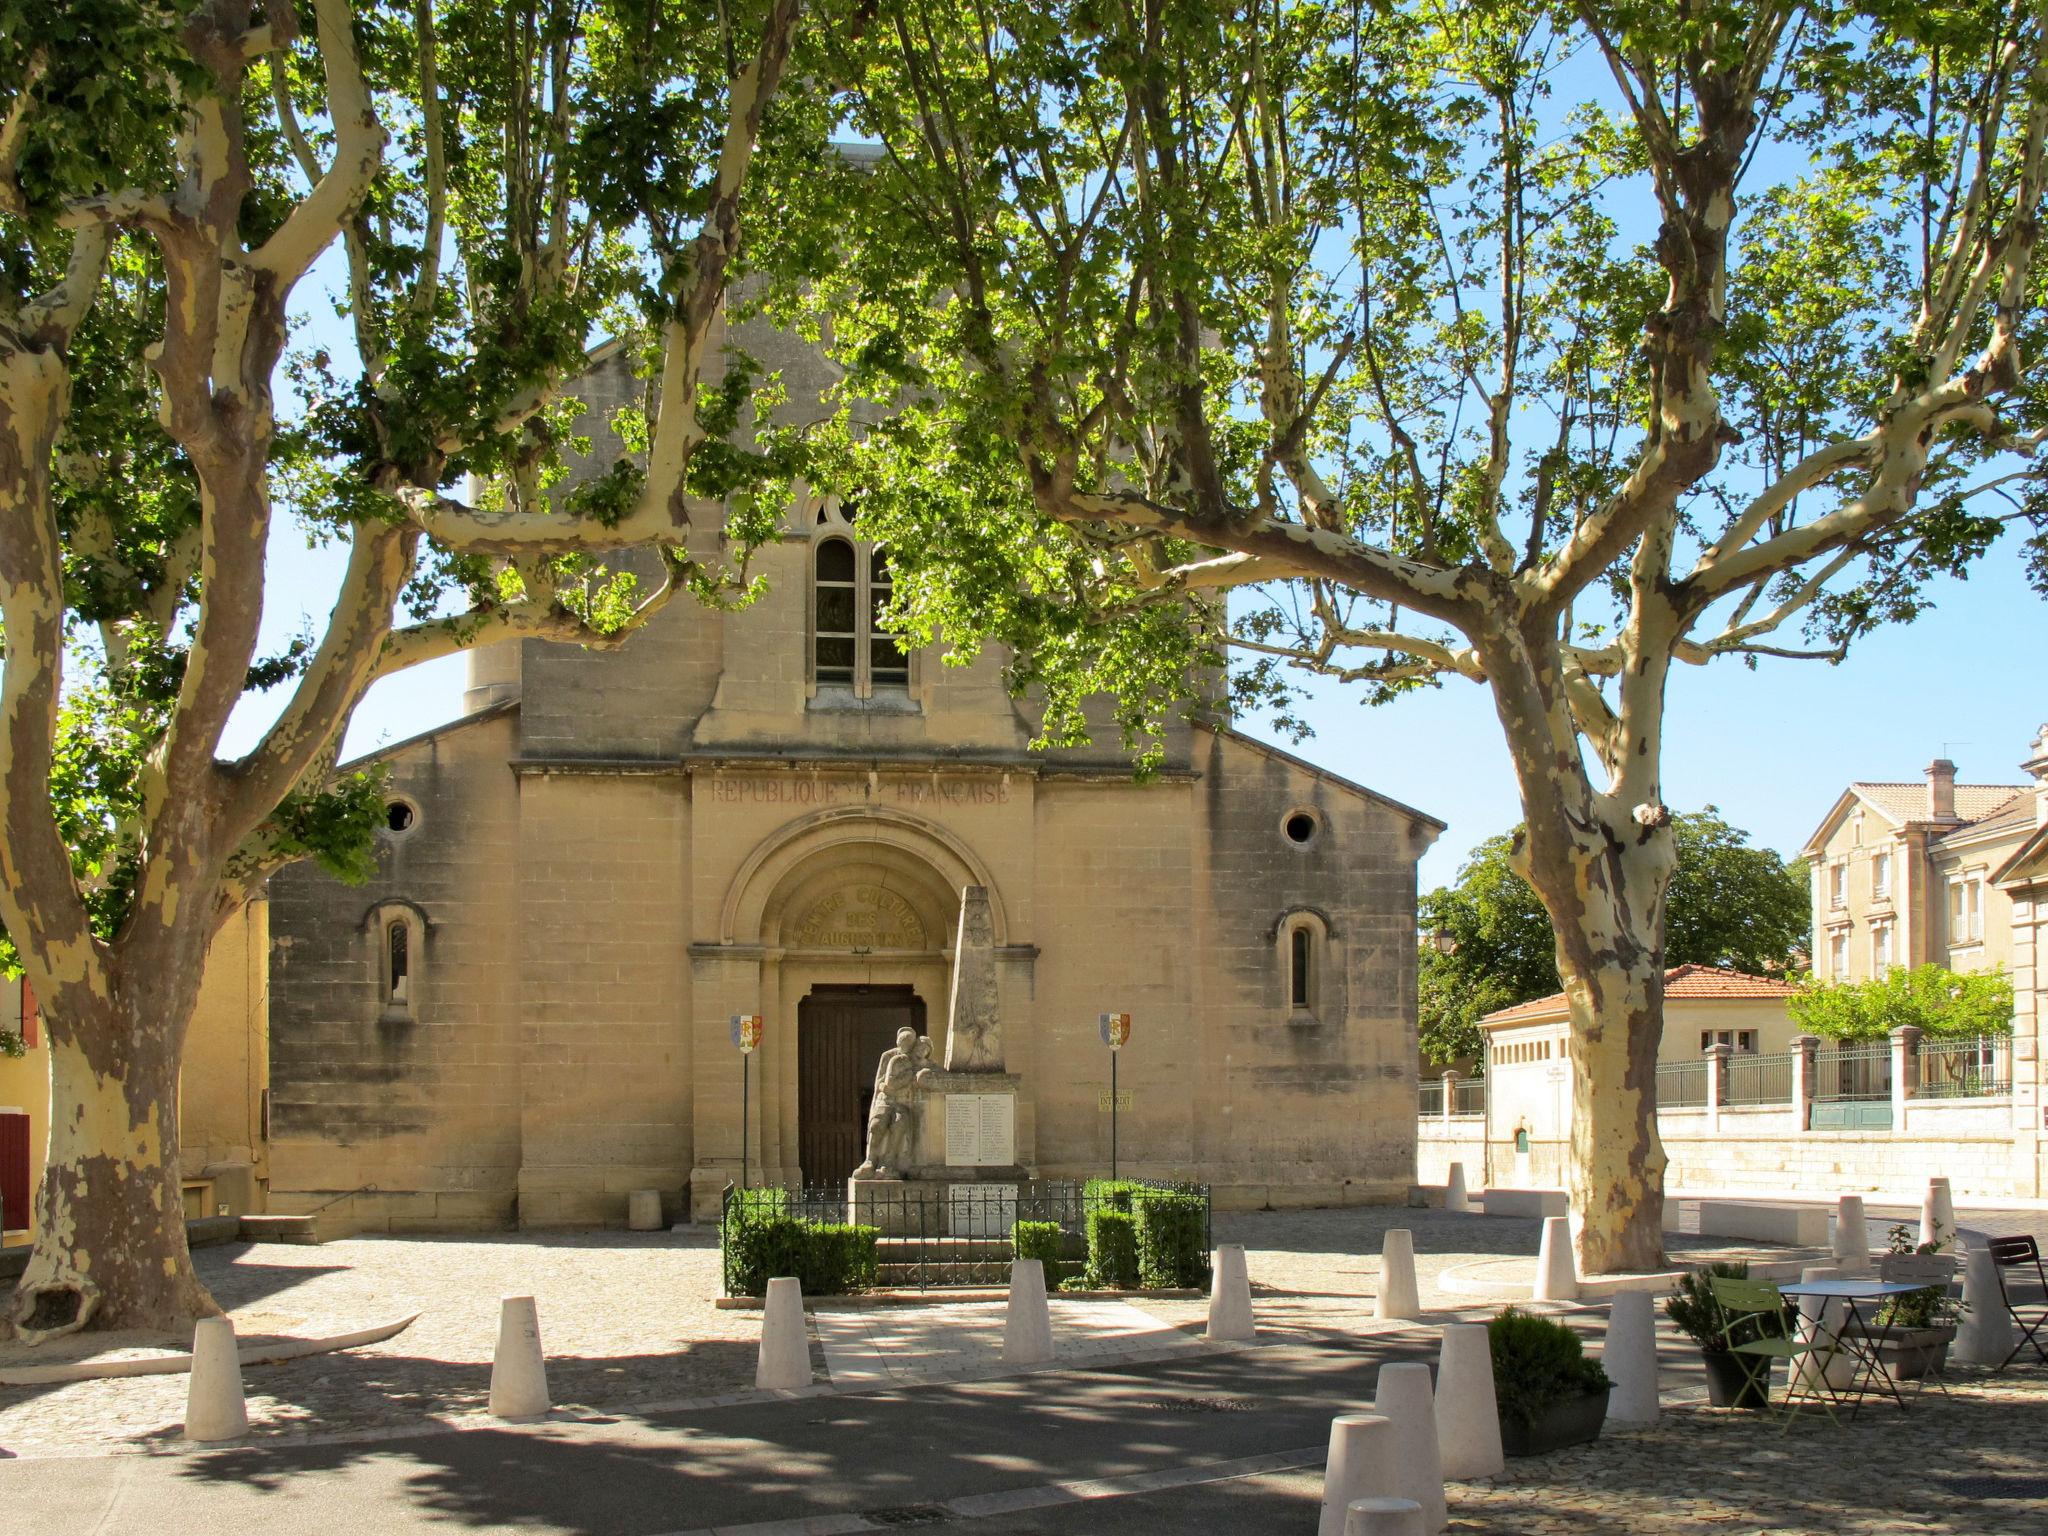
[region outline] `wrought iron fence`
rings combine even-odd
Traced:
[[[1660,1064],[1656,1073],[1657,1104],[1659,1108],[1700,1108],[1707,1104],[1709,1087],[1708,1064],[1703,1060]]]
[[[1443,1081],[1439,1079],[1422,1079],[1418,1091],[1418,1116],[1437,1119],[1443,1114],[1445,1098]]]
[[[1451,1112],[1455,1116],[1480,1116],[1486,1113],[1486,1082],[1484,1078],[1459,1079],[1455,1084]]]
[[[1910,1097],[1926,1099],[2006,1096],[2012,1093],[2010,1037],[1974,1037],[1960,1040],[1921,1040],[1918,1044],[1918,1080]]]
[[[1816,1051],[1814,1097],[1816,1102],[1889,1102],[1891,1095],[1891,1046],[1888,1040],[1863,1042],[1848,1042]]]
[[[1127,1211],[1151,1193],[1199,1200],[1201,1283],[1206,1284],[1207,1256],[1213,1246],[1213,1204],[1209,1185],[1132,1180],[1037,1180],[1012,1183],[913,1181],[861,1186],[857,1197],[850,1197],[847,1185],[775,1186],[725,1190],[720,1227],[721,1271],[727,1295],[748,1293],[739,1271],[746,1265],[740,1223],[778,1221],[797,1228],[841,1230],[851,1227],[874,1229],[875,1273],[862,1281],[884,1288],[931,1289],[1007,1285],[1014,1254],[1014,1231],[1019,1222],[1057,1225],[1060,1256],[1068,1273],[1079,1273],[1086,1256],[1088,1215],[1103,1209]]]
[[[1746,1053],[1729,1056],[1725,1065],[1724,1104],[1733,1106],[1791,1104],[1793,1095],[1793,1054],[1787,1053],[1761,1055]]]

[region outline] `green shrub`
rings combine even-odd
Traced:
[[[1206,1200],[1199,1195],[1146,1188],[1136,1193],[1133,1203],[1139,1282],[1146,1289],[1196,1288],[1207,1284],[1209,1273]]]
[[[1670,1320],[1702,1349],[1703,1353],[1717,1354],[1729,1352],[1729,1343],[1723,1328],[1722,1312],[1711,1290],[1710,1277],[1747,1278],[1748,1264],[1739,1262],[1717,1262],[1681,1275],[1672,1294],[1665,1301],[1665,1311]],[[1762,1337],[1784,1337],[1787,1330],[1784,1321],[1758,1317],[1745,1320],[1737,1329],[1736,1343],[1746,1343]]]
[[[785,1216],[751,1213],[736,1218],[729,1210],[722,1237],[725,1282],[728,1295],[764,1296],[768,1279],[781,1276],[800,1276],[805,1266],[807,1228],[805,1222]]]
[[[1149,1188],[1141,1181],[1101,1179],[1086,1180],[1083,1190],[1083,1210],[1090,1212],[1099,1209],[1110,1209],[1125,1213],[1133,1212],[1133,1196]]]
[[[788,1216],[789,1195],[784,1189],[734,1190],[724,1209],[721,1236],[726,1294],[764,1296],[768,1279],[785,1276],[797,1278],[806,1295],[840,1294],[876,1284],[878,1228],[806,1221]]]
[[[1139,1279],[1135,1216],[1103,1205],[1089,1211],[1087,1222],[1089,1279],[1097,1287],[1115,1289],[1136,1289]]]
[[[797,1276],[806,1295],[840,1294],[873,1287],[877,1278],[879,1228],[850,1224],[806,1223]]]
[[[1049,1289],[1059,1286],[1063,1272],[1061,1262],[1063,1231],[1058,1222],[1018,1221],[1013,1228],[1013,1248],[1017,1259],[1039,1259],[1043,1266],[1045,1283]]]
[[[1509,1307],[1488,1323],[1498,1411],[1503,1420],[1530,1426],[1554,1403],[1569,1400],[1611,1385],[1599,1362],[1586,1359],[1579,1338],[1568,1326]]]

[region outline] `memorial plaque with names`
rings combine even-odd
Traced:
[[[1010,1094],[951,1094],[945,1097],[945,1150],[947,1166],[1011,1166],[1015,1161],[1015,1096]]]

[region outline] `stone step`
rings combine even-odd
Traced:
[[[282,1243],[310,1245],[319,1243],[314,1215],[267,1215],[245,1215],[240,1220],[240,1234],[243,1240],[258,1243]]]

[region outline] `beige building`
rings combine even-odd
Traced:
[[[1573,1073],[1567,1000],[1561,992],[1493,1012],[1479,1020],[1487,1050],[1485,1123],[1486,1163],[1496,1183],[1556,1187],[1564,1182],[1572,1114]],[[1700,1062],[1711,1045],[1725,1045],[1733,1057],[1786,1053],[1798,1031],[1786,1012],[1786,1000],[1799,989],[1785,980],[1689,963],[1666,971],[1664,1021],[1659,1063]]]
[[[2029,784],[1957,784],[1954,764],[1941,758],[1929,764],[1924,783],[1856,782],[1843,791],[1802,850],[1813,876],[1813,972],[1820,981],[1864,980],[1896,967],[1938,964],[1959,972],[2012,967],[2013,900],[1994,875],[2036,826],[2036,797]]]
[[[900,651],[878,624],[889,568],[846,503],[813,490],[799,495],[782,541],[757,556],[769,595],[733,614],[679,602],[611,655],[528,642],[474,655],[465,717],[376,754],[389,775],[389,824],[375,881],[352,889],[305,865],[274,876],[267,901],[271,1207],[366,1227],[463,1228],[622,1222],[630,1189],[660,1189],[670,1215],[708,1215],[745,1162],[755,1180],[841,1184],[859,1160],[876,1061],[904,1023],[929,1031],[941,1052],[961,891],[989,891],[1007,1069],[1019,1076],[1015,1161],[1036,1177],[1090,1177],[1109,1168],[1110,1066],[1097,1015],[1129,1012],[1133,1036],[1119,1059],[1121,1171],[1212,1183],[1220,1204],[1399,1200],[1414,1177],[1416,863],[1443,823],[1221,725],[1176,725],[1160,772],[1141,784],[1115,748],[1032,751],[1033,716],[1004,686],[1004,657],[991,651],[964,668]],[[734,1015],[760,1015],[766,1040],[746,1065],[746,1148]],[[789,347],[779,359],[794,399],[824,383],[814,357]],[[631,385],[616,367],[594,381],[599,414]]]

